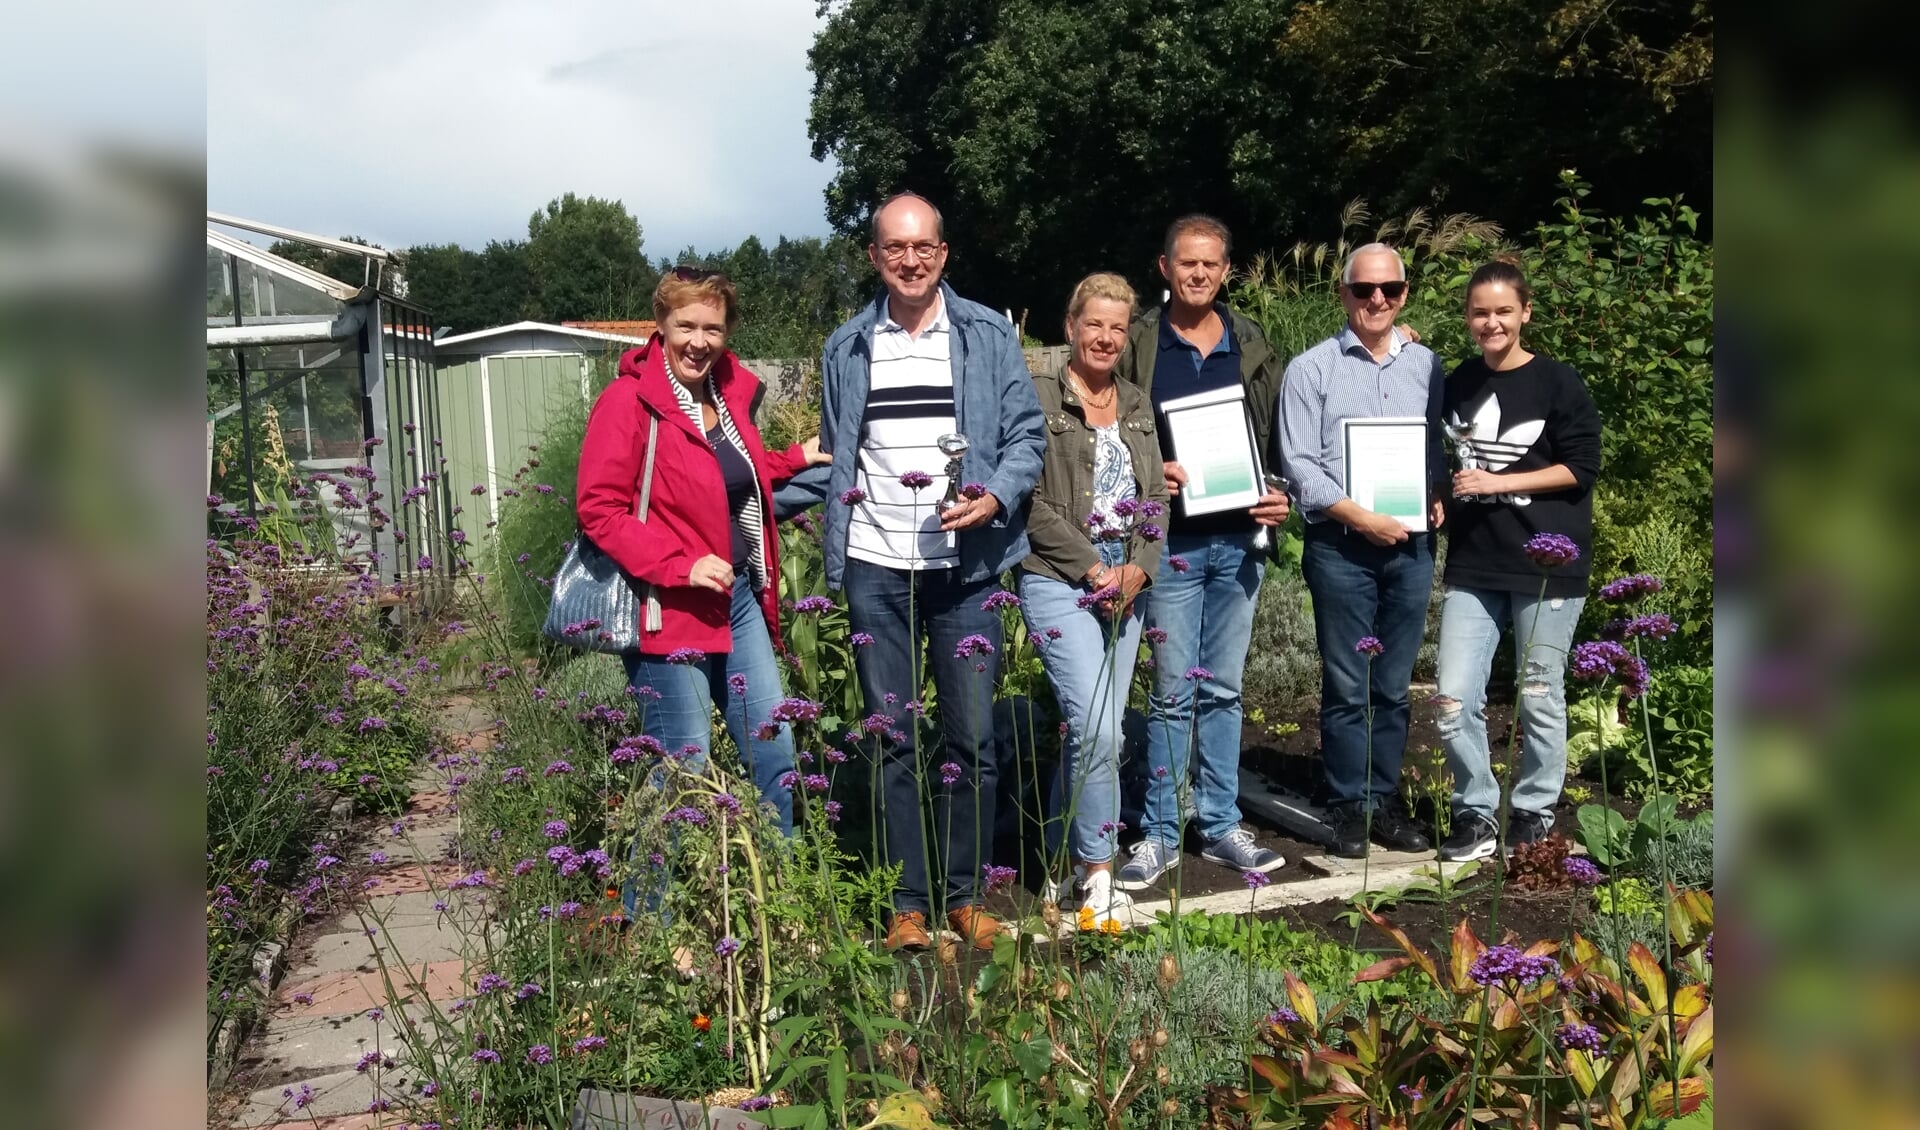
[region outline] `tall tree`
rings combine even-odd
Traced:
[[[483,251],[471,251],[454,244],[416,246],[405,251],[401,268],[407,284],[406,298],[426,310],[436,325],[451,326],[457,334],[528,319],[541,320],[543,315],[533,290],[526,243],[518,241],[491,241]]]
[[[539,307],[550,320],[645,318],[657,276],[644,256],[642,227],[621,202],[568,193],[532,214],[528,225],[527,256]]]
[[[1551,216],[1560,168],[1579,167],[1597,204],[1618,210],[1646,196],[1683,194],[1707,204],[1712,20],[1707,0],[850,0],[830,0],[809,60],[816,79],[809,127],[816,157],[837,162],[826,196],[830,222],[861,241],[871,207],[890,193],[908,187],[931,197],[947,215],[955,281],[990,303],[1031,309],[1037,329],[1052,336],[1067,289],[1086,271],[1117,268],[1158,292],[1151,264],[1164,223],[1186,210],[1213,211],[1235,229],[1238,257],[1338,234],[1336,216],[1345,202],[1364,197],[1387,215],[1420,205],[1482,213],[1514,231]]]

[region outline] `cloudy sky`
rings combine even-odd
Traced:
[[[326,235],[354,234],[389,247],[451,242],[477,248],[490,239],[525,238],[528,215],[565,191],[620,200],[640,219],[649,257],[669,256],[688,244],[713,251],[745,238],[827,234],[822,192],[831,169],[811,159],[805,127],[811,83],[805,57],[818,23],[814,0],[568,0],[540,4],[502,0],[354,0],[326,3],[269,3],[214,0],[208,14],[206,110],[207,190],[209,209]]]

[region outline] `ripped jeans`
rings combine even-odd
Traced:
[[[1548,814],[1560,797],[1566,770],[1567,714],[1565,687],[1566,660],[1585,597],[1537,599],[1535,594],[1448,586],[1444,592],[1438,658],[1438,723],[1454,785],[1452,807],[1455,814],[1472,811],[1497,824],[1501,784],[1492,771],[1485,714],[1486,690],[1494,655],[1504,628],[1513,626],[1516,664],[1524,668],[1517,712],[1521,733],[1519,762],[1510,802],[1514,812]]]

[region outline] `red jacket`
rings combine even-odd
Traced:
[[[659,656],[686,647],[713,653],[731,652],[730,596],[687,583],[692,564],[708,554],[731,558],[730,510],[716,455],[706,436],[695,428],[676,399],[661,357],[662,341],[656,334],[648,344],[624,354],[616,377],[591,410],[579,463],[576,493],[578,518],[585,533],[628,573],[654,585],[662,607],[662,629],[656,633],[641,632],[641,653]],[[729,352],[715,362],[709,379],[728,408],[748,448],[761,488],[767,585],[760,599],[771,637],[779,648],[777,535],[773,520],[772,489],[807,467],[799,444],[781,452],[766,452],[749,408],[762,383]],[[647,522],[634,517],[644,465],[649,413],[660,420]]]

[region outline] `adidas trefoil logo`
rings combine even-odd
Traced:
[[[1497,396],[1490,393],[1484,403],[1474,414],[1470,425],[1464,424],[1456,411],[1449,419],[1452,430],[1465,434],[1471,447],[1471,466],[1494,471],[1503,470],[1530,449],[1544,431],[1545,420],[1528,421],[1517,425],[1505,433],[1500,432],[1501,411]],[[1476,496],[1476,500],[1484,502],[1508,502],[1518,506],[1531,505],[1531,496],[1514,492],[1488,496]]]

